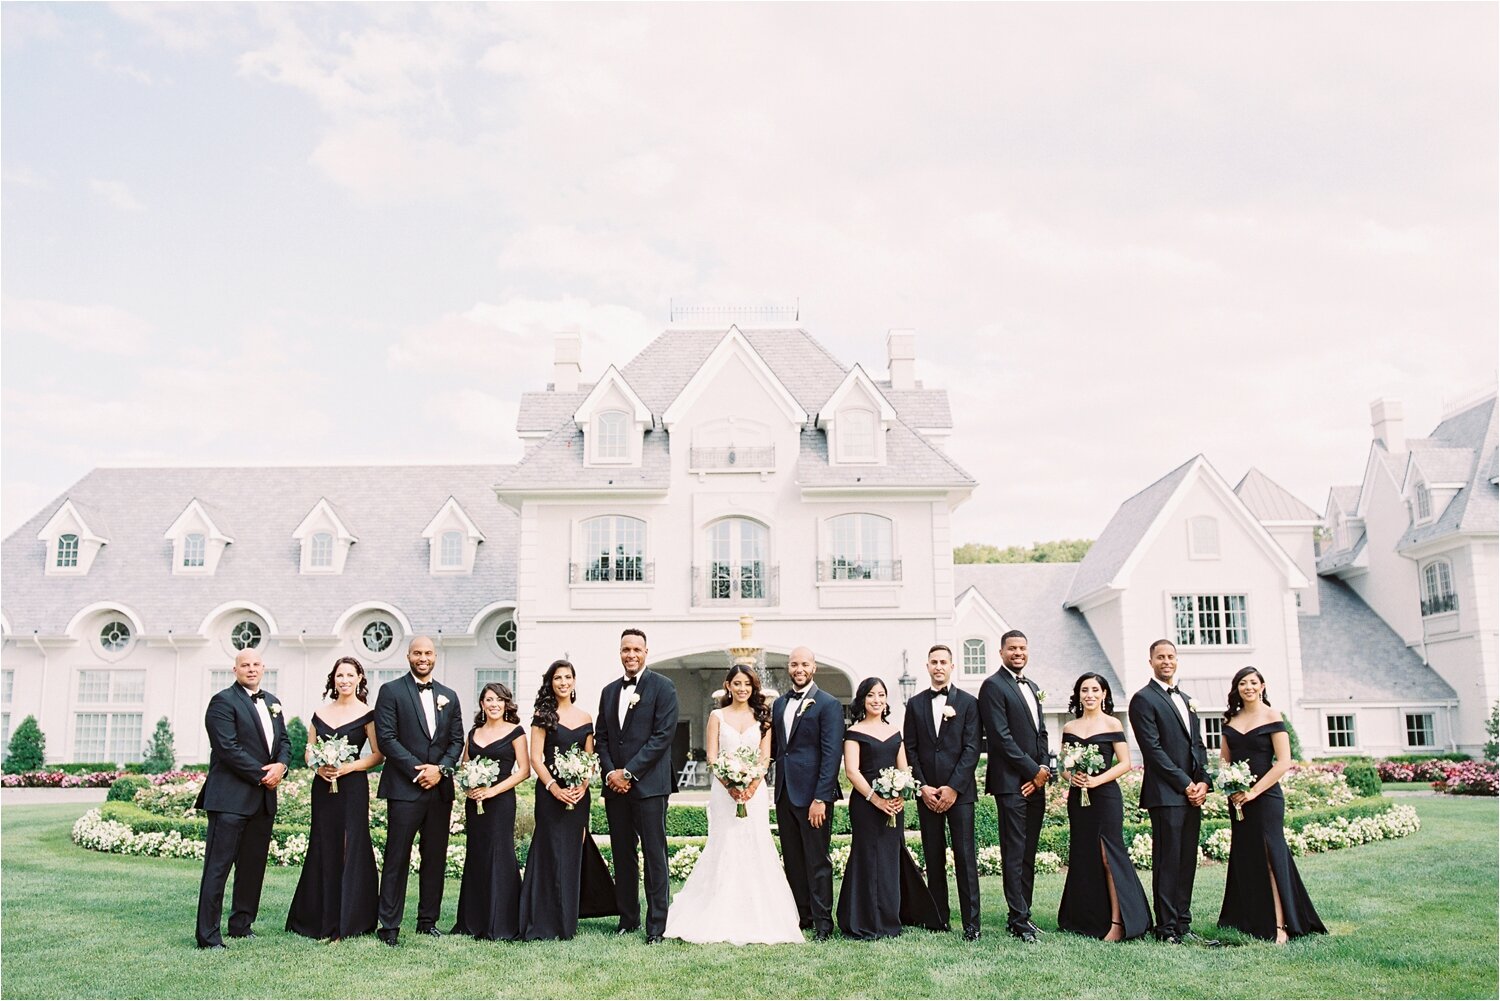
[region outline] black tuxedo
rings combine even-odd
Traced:
[[[222,944],[220,928],[224,891],[231,866],[236,871],[228,933],[232,938],[248,935],[257,913],[277,802],[277,792],[262,785],[265,765],[279,763],[290,766],[290,747],[278,698],[262,692],[270,714],[272,738],[268,747],[259,711],[250,695],[237,683],[213,695],[206,710],[205,724],[211,748],[209,773],[194,805],[209,812],[205,856],[196,920],[196,942],[201,947]]]
[[[644,857],[647,904],[646,933],[648,938],[664,935],[670,898],[665,818],[672,780],[669,750],[678,724],[679,708],[675,686],[662,675],[643,668],[632,687],[619,677],[604,687],[595,724],[596,746],[604,776],[619,768],[633,776],[628,793],[615,793],[605,783],[602,794],[610,829],[611,850],[615,866],[615,888],[622,929],[640,926],[639,873],[636,860],[638,843]],[[620,694],[623,688],[634,687],[633,703],[627,707],[623,725],[620,720]]]
[[[457,693],[433,681],[435,727],[430,731],[415,679],[411,673],[381,686],[377,697],[374,720],[379,748],[386,758],[378,786],[378,797],[388,800],[387,839],[383,858],[379,908],[380,936],[394,942],[404,914],[412,843],[421,831],[421,862],[419,880],[418,930],[434,927],[438,919],[443,892],[451,808],[454,795],[453,781],[447,774],[431,789],[422,789],[416,782],[418,765],[434,764],[451,773],[463,750],[464,727]]]
[[[1191,928],[1190,909],[1201,825],[1201,808],[1190,806],[1185,792],[1188,785],[1198,782],[1211,783],[1207,770],[1207,751],[1196,712],[1188,706],[1189,726],[1185,726],[1172,698],[1153,680],[1132,697],[1128,712],[1144,764],[1139,804],[1151,815],[1153,847],[1152,884],[1158,936],[1180,936]]]
[[[775,763],[775,804],[785,872],[796,901],[802,926],[832,933],[832,868],[828,856],[832,830],[833,806],[842,796],[838,778],[845,729],[842,703],[812,683],[801,701],[808,707],[799,708],[789,730],[784,722],[790,695],[782,695],[772,704],[772,752]],[[808,819],[808,809],[814,800],[822,801],[828,810],[822,827],[814,829]]]
[[[945,852],[945,826],[952,840],[955,874],[959,892],[961,917],[965,932],[980,931],[980,900],[974,827],[974,807],[977,799],[975,771],[979,753],[979,710],[976,698],[951,685],[946,702],[953,715],[934,724],[932,707],[935,696],[931,689],[913,696],[906,704],[903,737],[907,760],[919,785],[953,788],[958,797],[944,813],[933,813],[918,796],[918,809],[929,887],[944,925],[948,923],[950,914]]]
[[[1008,910],[1007,928],[1017,936],[1030,927],[1036,851],[1047,804],[1044,789],[1035,790],[1031,796],[1023,796],[1021,790],[1050,760],[1045,720],[1036,685],[1024,677],[1018,680],[1006,666],[984,680],[979,695],[980,714],[988,741],[987,791],[995,796],[1001,835],[1003,884]],[[1035,723],[1028,704],[1036,708]]]

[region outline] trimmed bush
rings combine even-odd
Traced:
[[[1360,796],[1379,796],[1381,792],[1381,777],[1376,767],[1370,763],[1362,762],[1355,762],[1345,764],[1343,774],[1350,787]]]
[[[151,740],[146,746],[141,768],[147,774],[157,774],[171,771],[175,763],[174,737],[169,719],[164,715],[157,723]]]
[[[12,734],[4,760],[0,767],[7,774],[15,774],[43,769],[45,759],[45,736],[33,715],[27,715]]]
[[[135,776],[127,775],[119,778],[112,784],[106,797],[106,802],[116,802],[133,803],[135,793],[138,789],[149,787],[153,784],[150,778],[143,776]]]
[[[1386,763],[1409,764],[1416,764],[1431,761],[1441,761],[1462,762],[1471,760],[1471,756],[1460,752],[1445,752],[1441,753],[1392,755],[1381,760]]]
[[[1289,740],[1290,753],[1293,761],[1303,761],[1302,746],[1300,740],[1292,723],[1287,714],[1283,712],[1280,717],[1285,725]]]
[[[290,747],[291,768],[306,768],[306,760],[305,753],[309,735],[306,727],[299,717],[294,717],[286,724],[286,731]]]
[[[1484,750],[1484,758],[1491,762],[1496,762],[1500,752],[1500,702],[1493,704],[1485,725],[1488,738]]]

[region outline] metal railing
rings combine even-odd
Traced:
[[[646,562],[640,557],[597,558],[587,563],[569,563],[569,584],[598,583],[654,583],[654,562]]]
[[[683,323],[692,321],[709,322],[779,323],[798,322],[800,317],[800,297],[788,306],[753,305],[749,306],[713,305],[679,305],[669,299],[669,323]]]
[[[1424,617],[1458,610],[1458,601],[1456,593],[1448,593],[1421,600],[1421,613]]]
[[[838,581],[902,581],[902,560],[882,560],[859,561],[844,559],[833,559],[816,563],[817,582]]]
[[[696,565],[691,568],[691,602],[693,606],[716,605],[779,606],[779,566],[760,562],[751,564],[712,563],[707,565]]]
[[[754,470],[775,468],[775,446],[742,447],[729,446],[725,447],[694,447],[689,450],[689,471],[747,469]]]

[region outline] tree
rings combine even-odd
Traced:
[[[34,716],[28,715],[12,734],[6,756],[0,768],[7,774],[14,774],[38,770],[43,767],[45,760],[45,737]]]
[[[953,557],[955,564],[1000,563],[1023,563],[1027,562],[1048,563],[1078,562],[1083,559],[1094,541],[1086,539],[1035,542],[1031,547],[1010,546],[1003,549],[992,545],[977,543],[966,543],[954,549]]]
[[[291,759],[293,767],[303,767],[305,763],[305,751],[309,735],[306,727],[299,717],[294,717],[287,723],[286,730],[290,748]]]
[[[1293,761],[1299,761],[1303,760],[1302,751],[1302,745],[1293,725],[1287,714],[1283,712],[1281,717],[1286,727],[1287,734],[1289,739],[1290,753]]]
[[[175,766],[174,735],[168,718],[164,716],[158,721],[152,738],[146,746],[142,764],[144,773],[157,774],[169,771]]]
[[[1500,701],[1492,705],[1492,710],[1485,724],[1488,737],[1485,747],[1485,758],[1490,761],[1497,761],[1497,752],[1500,752]]]

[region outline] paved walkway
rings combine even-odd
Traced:
[[[103,803],[109,790],[102,788],[9,788],[0,790],[0,806],[72,803]]]

